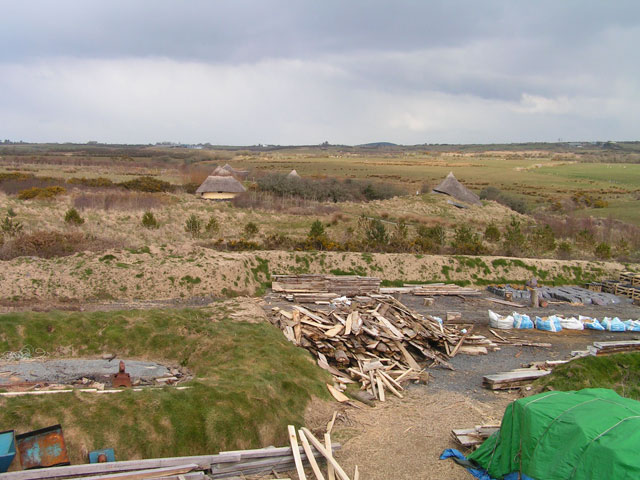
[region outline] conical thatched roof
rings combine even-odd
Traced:
[[[300,176],[294,168],[287,176],[287,178],[301,178]]]
[[[228,171],[235,177],[239,179],[243,179],[243,180],[247,178],[249,174],[249,172],[245,170],[238,170],[232,167],[228,164],[221,168],[225,169],[224,170]]]
[[[444,180],[440,184],[433,188],[433,191],[437,193],[447,194],[456,199],[461,201],[473,204],[481,205],[480,198],[461,184],[455,177],[451,171]]]
[[[245,187],[236,179],[232,176],[208,176],[196,191],[197,194],[222,192],[227,193],[240,193],[246,191]]]

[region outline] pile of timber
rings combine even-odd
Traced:
[[[302,275],[274,275],[272,278],[272,288],[273,292],[292,295],[309,294],[325,294],[324,297],[354,296],[375,293],[379,293],[380,289],[380,279],[375,277],[366,277],[354,275],[345,276],[312,274],[304,274]]]
[[[592,346],[588,346],[588,350],[589,354],[598,356],[619,353],[635,352],[640,351],[640,341],[636,340],[632,340],[630,341],[612,341],[594,342]]]
[[[481,294],[480,291],[472,288],[462,287],[454,284],[434,283],[429,284],[405,285],[402,287],[397,287],[381,288],[379,293],[388,294],[403,293],[421,296],[452,296],[456,295],[463,296],[476,296]]]
[[[453,429],[451,433],[454,439],[462,446],[468,448],[474,448],[483,443],[485,439],[500,429],[500,425],[480,425],[472,428],[462,429]]]
[[[551,373],[551,368],[540,365],[535,365],[531,367],[517,369],[507,372],[502,372],[495,374],[487,375],[483,377],[483,386],[491,390],[508,390],[522,387],[529,384],[535,380]]]
[[[310,351],[317,359],[319,365],[334,375],[335,385],[328,388],[338,401],[348,401],[346,397],[340,393],[348,383],[360,382],[362,390],[366,390],[374,397],[384,401],[386,391],[401,398],[404,383],[425,378],[420,362],[430,362],[454,370],[447,360],[459,353],[487,353],[487,348],[496,349],[497,345],[482,335],[471,335],[471,330],[464,332],[457,326],[446,326],[429,315],[424,316],[410,309],[392,297],[377,296],[366,303],[356,302],[349,306],[336,306],[327,312],[295,305],[289,310],[274,308],[271,318],[272,323],[280,328],[289,341]]]
[[[244,477],[246,475],[268,474],[274,472],[287,472],[295,469],[299,459],[301,465],[308,466],[336,450],[340,448],[339,444],[329,444],[330,448],[325,444],[324,454],[317,449],[312,452],[303,445],[294,449],[290,447],[270,447],[261,449],[224,452],[214,455],[149,459],[53,467],[10,472],[2,474],[3,480],[55,480],[72,477],[84,480],[202,480]]]

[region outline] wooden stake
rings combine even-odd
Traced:
[[[328,422],[326,432],[328,434],[330,434],[334,425],[337,415],[337,409],[333,414],[332,419]]]
[[[325,480],[315,458],[314,454],[308,441],[303,431],[298,429],[298,433],[308,460],[315,476],[317,480]]]
[[[385,397],[384,386],[380,376],[376,376],[376,377],[378,392],[380,400],[380,401],[384,402],[386,401]]]
[[[357,464],[355,467],[354,476],[354,480],[359,480],[359,472]]]
[[[306,427],[301,428],[304,432],[307,438],[320,453],[324,456],[326,460],[332,464],[338,476],[343,480],[351,480],[344,470],[342,468],[335,460],[331,454],[327,452],[326,448],[317,439]]]
[[[293,425],[288,425],[288,429],[290,442],[295,463],[296,469],[298,474],[299,480],[306,480],[306,477],[300,454],[299,447],[297,440],[296,433],[295,429]]]

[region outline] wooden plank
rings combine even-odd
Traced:
[[[484,299],[486,300],[495,303],[499,304],[518,308],[522,308],[526,307],[526,305],[518,303],[499,299],[489,298],[488,297]]]
[[[297,473],[300,480],[306,480],[306,476],[303,467],[296,435],[295,429],[293,425],[288,425],[288,433],[293,455]]]
[[[339,402],[343,403],[349,401],[349,398],[330,384],[326,384],[327,387],[332,396]]]
[[[330,434],[330,430],[328,427],[328,431],[324,434],[325,446],[329,455],[332,456],[331,441]],[[327,476],[328,480],[335,480],[335,470],[331,462],[327,461]],[[335,418],[336,412],[334,412],[334,416],[331,423],[331,427],[333,425],[333,421]]]
[[[320,453],[324,456],[326,460],[332,464],[338,476],[343,480],[350,480],[349,476],[346,473],[342,468],[335,460],[331,454],[327,450],[307,428],[303,427],[302,429],[304,432],[307,438]]]
[[[304,432],[302,430],[298,430],[298,434],[301,440],[303,447],[308,459],[310,465],[315,476],[317,480],[325,480],[325,479],[315,459],[314,454]]]
[[[378,393],[380,401],[384,402],[386,401],[384,389],[384,386],[380,376],[376,374],[375,378],[377,383]]]
[[[406,361],[410,368],[416,371],[418,371],[422,370],[418,363],[416,361],[402,344],[401,342],[395,342],[395,344],[401,352],[405,358]]]
[[[83,480],[140,480],[163,477],[187,473],[199,468],[199,465],[195,463],[181,465],[168,467],[139,470],[131,472],[124,472],[102,475],[98,475],[83,477]]]

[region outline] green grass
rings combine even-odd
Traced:
[[[0,399],[0,423],[21,432],[62,423],[72,463],[86,461],[80,452],[114,446],[118,460],[131,458],[204,454],[226,449],[247,448],[287,443],[286,424],[303,424],[303,412],[311,397],[327,398],[324,384],[328,376],[316,366],[306,352],[287,342],[280,331],[269,324],[236,322],[226,318],[227,308],[215,310],[163,310],[75,313],[64,312],[7,314],[0,316],[0,349],[17,350],[26,344],[53,352],[72,352],[73,357],[93,357],[109,351],[125,358],[147,359],[170,365],[183,365],[196,375],[189,390],[180,391],[170,388],[140,392],[129,391],[115,395],[80,393],[6,398]]]
[[[611,388],[624,397],[640,400],[640,353],[626,353],[600,357],[592,356],[577,359],[565,364],[555,367],[552,373],[538,380],[534,384],[535,389],[547,390],[551,389],[565,391],[587,388]]]

